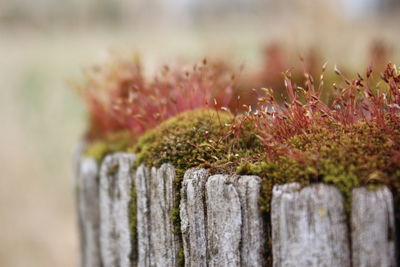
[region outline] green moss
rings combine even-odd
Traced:
[[[177,194],[171,218],[175,227],[174,232],[180,236],[180,227],[179,208],[181,183],[185,171],[193,167],[206,167],[212,172],[226,173],[251,174],[260,176],[262,180],[262,188],[260,200],[268,229],[272,189],[274,185],[292,182],[297,182],[304,186],[314,182],[322,182],[336,185],[345,198],[345,210],[350,212],[351,192],[354,187],[365,185],[373,189],[383,184],[389,186],[394,193],[396,203],[400,203],[400,176],[399,151],[400,129],[388,122],[384,131],[381,125],[371,122],[361,122],[348,126],[332,123],[327,127],[315,127],[304,133],[292,137],[283,144],[286,152],[275,158],[266,153],[254,127],[249,123],[242,124],[240,134],[238,138],[229,126],[236,119],[229,113],[203,109],[183,113],[162,123],[139,138],[134,146],[132,137],[126,134],[119,134],[102,141],[95,141],[86,149],[86,154],[100,160],[108,153],[124,151],[133,151],[137,157],[135,167],[142,163],[148,166],[160,167],[164,163],[171,163],[176,169],[175,191]],[[136,243],[136,211],[135,192],[133,189],[132,196],[130,219],[133,239]],[[270,240],[267,241],[266,258],[271,260],[270,249]],[[180,250],[178,256],[180,264],[184,264],[183,250]],[[397,207],[396,215],[400,213]]]
[[[113,153],[122,152],[129,152],[132,150],[132,146],[135,140],[129,132],[125,131],[121,131],[107,135],[104,139],[91,140],[84,151],[84,155],[90,157],[94,158],[98,163],[101,163],[105,156]],[[132,244],[132,254],[129,256],[133,259],[137,259],[137,218],[136,209],[137,211],[136,202],[136,192],[134,182],[131,189],[131,199],[129,203],[129,219]],[[109,175],[115,174],[118,169],[118,164],[108,170]]]
[[[185,261],[184,252],[183,248],[179,248],[177,258],[177,266],[183,266],[185,265]]]
[[[137,164],[144,163],[149,166],[159,166],[164,163],[171,163],[178,169],[185,169],[203,164],[212,159],[219,156],[218,149],[214,143],[215,139],[221,138],[225,123],[229,123],[232,119],[231,115],[224,113],[220,113],[218,117],[214,111],[208,110],[199,110],[184,113],[166,121],[140,138],[135,148],[138,157]]]
[[[171,163],[176,169],[178,177],[182,177],[185,171],[190,168],[201,166],[222,169],[226,171],[232,168],[233,164],[241,160],[245,157],[254,156],[255,152],[259,154],[262,148],[260,141],[249,129],[244,128],[244,133],[240,139],[235,138],[227,125],[231,124],[234,118],[230,113],[202,109],[183,113],[171,119],[166,121],[140,138],[134,150],[137,155],[137,165],[143,163],[149,166],[154,166],[158,167],[164,163]]]
[[[391,188],[395,180],[394,175],[399,163],[394,160],[393,156],[399,149],[399,134],[398,129],[394,128],[391,134],[375,123],[360,122],[350,126],[334,125],[329,129],[316,129],[307,134],[297,136],[290,141],[292,145],[301,149],[305,152],[310,162],[309,164],[315,167],[318,172],[318,176],[316,178],[320,181],[336,185],[345,197],[347,212],[350,208],[351,192],[352,188],[364,185],[365,186],[384,184]],[[392,127],[389,123],[386,127]]]
[[[134,149],[138,156],[137,164],[144,163],[149,166],[159,166],[164,163],[170,163],[176,167],[176,192],[180,192],[180,185],[184,172],[190,168],[200,166],[207,167],[214,171],[231,173],[235,168],[238,174],[251,174],[262,177],[261,207],[268,224],[273,185],[293,182],[297,182],[304,186],[314,182],[322,182],[336,185],[345,198],[345,211],[350,212],[351,192],[354,187],[364,185],[373,186],[385,183],[393,188],[393,182],[397,181],[398,163],[392,161],[393,152],[399,150],[398,143],[399,132],[394,126],[391,135],[377,124],[362,122],[349,126],[332,123],[329,127],[315,127],[305,133],[294,136],[285,143],[286,148],[294,153],[282,153],[278,158],[271,158],[265,152],[254,128],[247,124],[243,125],[242,133],[239,138],[235,138],[229,128],[223,125],[232,123],[233,117],[229,114],[206,110],[199,110],[184,113],[165,122],[139,139],[138,143]],[[178,201],[174,208],[172,218],[176,227],[175,232],[180,234],[179,210]],[[265,257],[271,258],[269,254]]]
[[[272,195],[272,189],[275,184],[281,184],[291,182],[297,182],[304,186],[313,182],[322,182],[335,185],[343,195],[345,200],[345,209],[348,215],[351,209],[351,193],[353,188],[363,185],[375,189],[383,184],[391,188],[394,193],[396,203],[400,203],[400,182],[399,159],[395,159],[399,149],[400,132],[395,126],[388,124],[389,131],[383,130],[381,126],[374,123],[361,122],[350,126],[345,126],[337,124],[331,124],[329,128],[316,127],[305,133],[293,137],[286,142],[286,148],[293,153],[283,153],[277,158],[272,158],[265,156],[261,162],[245,162],[238,166],[237,173],[259,175],[262,179],[262,187],[260,199],[262,209],[264,213],[267,229],[270,229],[270,206]],[[272,259],[270,234],[266,244],[266,258],[269,263]],[[396,209],[397,216],[400,217],[400,209]]]
[[[393,128],[389,131],[384,130],[376,123],[362,121],[356,124],[348,126],[332,123],[329,128],[316,127],[303,134],[297,135],[288,140],[285,144],[291,153],[283,154],[277,158],[265,157],[262,162],[250,163],[243,163],[237,169],[238,174],[254,174],[262,177],[262,209],[269,213],[269,206],[273,185],[291,182],[299,182],[302,186],[314,182],[322,182],[335,185],[344,196],[346,201],[345,206],[347,211],[350,211],[351,192],[353,188],[363,185],[367,186],[385,184],[391,188],[399,183],[396,174],[399,168],[399,163],[394,156],[399,150],[400,130],[389,124],[385,127]]]
[[[132,246],[130,258],[131,258],[132,262],[136,262],[137,258],[138,241],[137,236],[137,199],[136,188],[134,183],[132,183],[130,197],[131,195],[131,198],[129,204],[129,224],[131,236],[131,246]]]
[[[230,113],[224,112],[219,112],[212,110],[202,109],[183,113],[162,123],[157,127],[147,133],[139,139],[134,149],[137,156],[137,166],[143,163],[148,166],[153,166],[158,167],[164,163],[171,163],[176,169],[175,192],[177,192],[177,199],[172,214],[172,218],[175,228],[175,233],[180,235],[180,220],[179,213],[180,191],[181,183],[185,171],[193,167],[204,167],[209,168],[213,171],[226,172],[231,172],[235,166],[242,160],[260,153],[262,149],[261,143],[251,128],[249,124],[243,126],[243,133],[239,139],[234,136],[228,125],[232,123],[234,118]],[[183,250],[179,261],[184,264]]]
[[[237,169],[237,173],[242,175],[246,174],[251,175],[256,175],[262,178],[262,190],[260,199],[262,212],[270,213],[270,204],[272,196],[272,189],[274,185],[293,182],[297,182],[304,186],[310,183],[310,177],[315,171],[311,168],[305,168],[292,159],[283,157],[273,161],[269,160],[252,163],[242,163]]]
[[[119,132],[110,134],[103,139],[93,140],[89,143],[84,152],[84,155],[96,159],[96,161],[101,162],[106,155],[118,152],[128,152],[132,146],[135,140],[130,133],[126,131]]]

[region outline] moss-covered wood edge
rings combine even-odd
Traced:
[[[387,170],[381,170],[381,162],[388,156],[384,152],[393,144],[391,140],[386,140],[371,124],[360,123],[354,127],[348,128],[337,125],[332,126],[342,128],[338,131],[326,132],[322,129],[317,129],[309,133],[293,137],[288,143],[307,152],[315,152],[316,148],[322,160],[303,162],[284,157],[272,160],[264,160],[262,143],[257,137],[257,132],[248,125],[244,125],[240,137],[235,136],[233,132],[228,130],[234,119],[229,113],[206,110],[199,110],[181,114],[161,124],[137,140],[126,134],[118,134],[109,140],[97,141],[88,146],[85,152],[86,156],[95,157],[99,163],[109,153],[120,151],[136,153],[137,159],[131,168],[136,169],[141,164],[148,166],[159,167],[163,164],[169,163],[175,167],[176,178],[174,184],[176,196],[172,213],[174,232],[179,235],[181,228],[180,224],[179,209],[181,186],[185,171],[194,167],[202,167],[208,169],[212,173],[251,175],[257,175],[261,178],[260,207],[264,215],[266,225],[269,225],[271,199],[273,185],[296,182],[303,186],[317,182],[322,182],[336,185],[345,198],[345,208],[348,215],[351,211],[351,193],[353,189],[362,185],[368,185],[371,189],[380,187],[376,185],[387,185],[393,193],[397,204],[400,172],[397,165]],[[135,223],[135,212],[130,212],[132,232],[136,236]],[[362,144],[366,142],[373,145],[371,151],[364,153]],[[266,249],[266,258],[271,260],[270,249]],[[399,205],[395,205],[397,216],[399,213]],[[136,209],[132,201],[132,210]],[[371,154],[376,157],[368,159]],[[182,250],[177,254],[182,256]],[[179,262],[183,264],[182,257]]]
[[[246,266],[250,263],[260,266],[272,265],[272,251],[270,240],[276,245],[285,243],[282,237],[287,236],[287,227],[291,228],[291,245],[283,245],[283,254],[274,253],[274,260],[283,259],[288,263],[287,252],[296,251],[305,257],[306,254],[299,249],[304,247],[304,240],[292,237],[297,233],[300,237],[305,235],[302,231],[311,231],[307,251],[313,251],[311,260],[318,260],[317,256],[336,266],[347,266],[350,262],[349,231],[354,241],[363,241],[362,245],[375,242],[371,237],[377,238],[376,231],[365,233],[371,225],[377,225],[381,231],[382,239],[389,243],[385,250],[394,251],[394,219],[388,210],[393,209],[393,200],[386,189],[377,188],[360,193],[352,191],[356,196],[351,203],[360,208],[352,209],[352,229],[348,230],[342,196],[336,188],[328,185],[318,184],[302,188],[299,183],[287,188],[276,185],[273,193],[270,218],[263,217],[260,208],[261,179],[256,176],[214,175],[202,168],[191,169],[185,172],[181,188],[181,199],[177,201],[174,183],[177,179],[175,168],[169,164],[164,164],[159,168],[149,168],[142,164],[136,169],[132,168],[131,154],[117,153],[106,157],[100,168],[100,180],[96,179],[91,171],[89,179],[99,183],[99,225],[100,244],[106,242],[107,246],[99,244],[101,260],[105,266],[110,266],[118,261],[121,266],[130,266],[135,263],[139,266],[146,266],[146,262],[168,262],[170,266],[180,266],[188,259],[192,264],[204,260],[222,266]],[[175,213],[182,221],[179,233],[174,230],[174,218]],[[332,249],[341,252],[339,258],[330,253]],[[86,210],[94,211],[95,203],[91,202]],[[327,249],[322,249],[314,244],[325,244]],[[366,249],[352,249],[352,254],[357,255],[356,251],[362,251]],[[176,202],[180,202],[180,209],[175,212]],[[293,256],[292,263],[301,260]],[[130,199],[126,197],[128,192],[133,192]],[[321,226],[325,225],[325,231],[319,232]],[[82,164],[86,166],[88,161],[86,157]],[[326,242],[324,236],[329,236],[330,242]],[[380,249],[378,255],[386,255]],[[334,259],[334,264],[326,259]],[[393,223],[384,224],[381,220]],[[319,254],[314,252],[320,248]],[[298,223],[299,219],[305,224]],[[202,251],[204,256],[199,258]],[[382,261],[382,256],[377,259]]]

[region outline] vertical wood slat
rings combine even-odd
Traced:
[[[134,263],[131,262],[130,257],[132,250],[132,238],[129,219],[129,205],[131,198],[132,175],[131,170],[135,156],[131,154],[121,153],[116,153],[105,158],[102,164],[100,172],[100,188],[99,192],[100,214],[100,236],[101,258],[104,267],[111,267],[115,266],[124,267],[131,267]]]
[[[176,195],[174,183],[176,177],[174,167],[169,164],[164,164],[159,168],[152,167],[151,171],[150,190],[150,208],[151,236],[152,260],[154,260],[154,266],[176,266],[177,262],[177,256],[180,245],[179,244],[179,236],[175,233],[172,218],[173,211],[176,200]]]
[[[240,176],[236,183],[236,187],[240,197],[242,217],[241,239],[241,267],[259,267],[264,266],[264,251],[266,235],[260,207],[259,199],[261,188],[261,179],[256,176]]]
[[[209,260],[208,263],[210,267],[216,266],[223,267],[231,267],[240,266],[240,252],[241,230],[242,223],[240,202],[238,193],[233,184],[228,181],[229,176],[225,175],[215,175],[208,178],[206,185],[207,229],[207,248],[209,256]]]
[[[353,266],[366,267],[380,266],[395,267],[396,263],[395,238],[396,234],[395,229],[393,198],[392,194],[387,187],[382,187],[375,190],[369,190],[365,187],[352,189],[352,208],[351,217],[352,239],[352,258]]]
[[[176,255],[180,245],[178,238],[174,233],[171,217],[176,195],[173,184],[175,177],[174,167],[167,164],[159,168],[148,168],[141,166],[137,169],[135,175],[130,174],[134,155],[118,153],[106,158],[103,162],[99,181],[97,162],[93,159],[81,157],[78,165],[77,180],[78,209],[81,228],[82,256],[82,266],[136,266],[129,258],[131,251],[128,206],[130,198],[132,178],[135,180],[137,194],[138,266],[176,266]],[[238,176],[217,175],[211,176],[204,170],[188,170],[182,184],[180,214],[186,266],[263,266],[262,250],[265,239],[258,203],[258,198],[260,191],[260,178],[253,176]],[[328,185],[316,184],[300,189],[298,183],[274,186],[271,212],[274,266],[350,266],[351,262],[346,222],[343,209],[343,200],[337,189]],[[393,197],[387,187],[372,191],[365,188],[358,188],[353,190],[351,219],[352,223],[352,258],[353,266],[396,266],[395,232],[393,202]],[[102,209],[99,214],[99,201]],[[98,243],[101,235],[101,247]]]
[[[181,203],[180,208],[182,233],[183,237],[185,258],[185,266],[263,266],[264,233],[258,198],[260,193],[260,178],[253,176],[237,176],[217,175],[209,177],[206,170],[188,170],[185,175],[181,191]]]
[[[150,260],[152,258],[151,251],[153,251],[151,247],[150,233],[151,233],[150,206],[150,172],[149,168],[141,164],[136,171],[135,178],[136,191],[137,199],[137,219],[138,259],[137,267],[147,267],[152,266]]]
[[[150,169],[143,165],[139,166],[136,172],[137,208],[138,252],[138,267],[159,266],[176,266],[177,256],[180,246],[179,237],[174,231],[174,226],[172,220],[172,214],[176,200],[176,194],[174,184],[176,178],[174,166],[168,164],[164,164],[159,168],[154,167]]]
[[[205,186],[209,173],[203,169],[197,170],[194,169],[186,171],[182,184],[181,193],[180,215],[181,221],[181,227],[185,260],[185,267],[207,267],[207,244],[206,227],[205,223],[206,221],[205,198]]]
[[[278,185],[274,186],[271,207],[273,266],[326,266],[339,267],[351,265],[347,227],[345,214],[343,206],[343,198],[338,189],[333,186],[320,184],[315,184],[304,188],[300,190],[299,184],[293,183],[294,184]]]
[[[100,234],[100,216],[99,197],[98,192],[99,188],[98,179],[98,163],[92,158],[78,156],[76,180],[77,188],[77,196],[78,216],[80,229],[81,247],[81,267],[101,267],[100,242],[99,238]]]

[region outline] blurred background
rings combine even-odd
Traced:
[[[335,64],[346,69],[363,71],[369,63],[381,64],[389,59],[396,63],[400,56],[400,0],[173,0],[69,0],[63,1],[41,0],[1,0],[0,5],[0,217],[0,266],[77,266],[79,262],[79,249],[73,186],[73,169],[72,154],[84,131],[86,118],[84,108],[78,97],[68,84],[69,80],[79,80],[83,68],[104,59],[110,51],[118,52],[135,51],[140,53],[146,68],[150,72],[158,65],[179,60],[198,61],[205,57],[227,58],[250,69],[256,69],[268,60],[283,61],[282,66],[297,64],[299,52],[318,56],[317,64],[328,61],[331,71]]]

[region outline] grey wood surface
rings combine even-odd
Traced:
[[[231,267],[240,266],[240,253],[241,231],[242,222],[241,211],[241,207],[238,193],[233,184],[229,180],[229,176],[225,175],[214,175],[209,177],[206,186],[207,232],[207,246],[209,257],[208,265],[212,267],[217,266],[224,267],[222,266]]]
[[[264,266],[264,250],[266,237],[266,233],[264,229],[264,225],[259,202],[261,186],[261,179],[256,176],[239,176],[235,185],[239,194],[241,205],[242,222],[241,233],[241,267],[253,267]]]
[[[100,214],[100,238],[101,258],[104,267],[129,267],[134,263],[131,263],[130,256],[132,252],[132,238],[129,219],[129,204],[131,199],[132,173],[132,166],[135,156],[131,154],[120,153],[116,153],[105,158],[102,164],[100,172],[100,188],[99,192]]]
[[[99,192],[98,169],[98,164],[93,158],[83,157],[79,157],[77,164],[76,181],[78,216],[80,232],[81,252],[81,266],[86,267],[101,267],[100,244],[100,221]]]
[[[334,186],[319,184],[314,184],[301,189],[297,183],[292,184],[278,185],[274,186],[271,207],[272,241],[273,255],[273,266],[310,266],[343,267],[351,265],[349,246],[348,232],[345,213],[343,206],[343,199],[341,194]]]
[[[185,266],[190,267],[207,267],[207,247],[206,224],[205,193],[205,186],[209,173],[203,169],[197,170],[193,169],[187,171],[184,176],[181,191],[180,216],[181,220],[181,228],[183,240],[183,244],[185,259]]]
[[[175,169],[171,164],[165,164],[158,168],[141,165],[135,171],[132,166],[136,157],[131,154],[117,153],[105,158],[100,167],[94,159],[80,156],[76,167],[77,203],[79,219],[83,267],[95,267],[110,266],[133,267],[177,266],[178,252],[182,246],[185,259],[185,266],[233,266],[250,267],[265,266],[264,251],[267,235],[260,207],[261,180],[258,176],[210,175],[205,169],[191,169],[186,172],[182,181],[179,211],[181,223],[181,237],[175,231],[172,216],[177,203],[177,193],[174,184],[176,178]],[[331,185],[315,184],[302,188],[296,183],[273,186],[271,207],[271,215],[273,266],[366,266],[396,266],[395,229],[393,199],[392,193],[385,187],[372,190],[357,188],[353,190],[350,228],[344,211],[343,198],[337,188]],[[129,218],[132,185],[136,191],[137,246],[132,246],[132,236]],[[137,252],[137,260],[131,256]]]
[[[152,258],[151,251],[153,251],[151,247],[151,238],[150,234],[151,230],[150,209],[150,172],[149,168],[141,164],[136,171],[135,180],[137,203],[137,228],[138,250],[138,262],[137,266],[143,267],[147,267],[152,266],[150,259]]]
[[[174,183],[176,177],[174,167],[169,164],[164,164],[159,168],[152,167],[151,171],[150,182],[150,221],[151,229],[150,233],[151,243],[151,262],[154,262],[153,266],[176,266],[178,253],[180,247],[179,240],[179,236],[174,231],[174,227],[172,219],[173,208],[176,200],[176,195]]]
[[[369,190],[366,188],[357,188],[352,190],[352,208],[351,217],[352,239],[352,252],[353,266],[368,267],[379,266],[392,267],[396,266],[395,243],[395,239],[396,235],[394,218],[393,195],[387,187],[381,187],[375,190]]]

